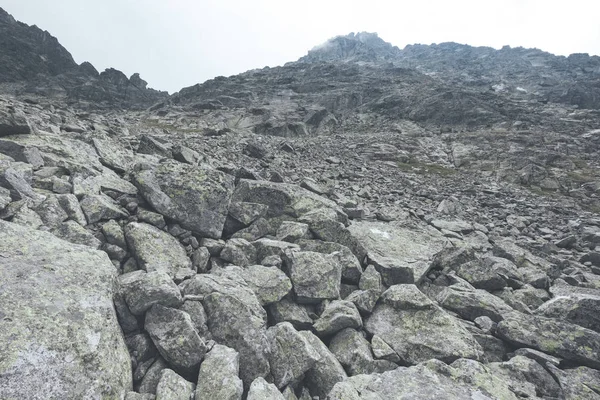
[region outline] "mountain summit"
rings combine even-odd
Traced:
[[[300,62],[339,61],[354,62],[358,61],[373,62],[391,60],[397,58],[400,54],[400,50],[394,46],[380,38],[377,33],[359,32],[361,33],[353,33],[343,36],[337,36],[318,46],[309,51],[307,55],[299,59]]]

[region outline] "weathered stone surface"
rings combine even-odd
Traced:
[[[266,319],[258,316],[246,305],[239,298],[232,295],[215,292],[205,297],[203,302],[208,318],[208,328],[216,342],[232,348],[240,353],[240,377],[247,386],[258,377],[266,376],[270,370],[268,359],[270,352],[270,345],[266,333]]]
[[[156,347],[167,362],[177,368],[188,370],[200,364],[207,350],[205,343],[200,337],[194,327],[190,317],[186,312],[172,308],[166,307],[159,304],[154,304],[146,314],[145,325],[145,329],[150,335]]]
[[[500,298],[493,295],[483,290],[474,289],[470,290],[459,287],[448,287],[441,292],[437,297],[437,301],[441,306],[458,314],[463,318],[473,321],[478,317],[483,316],[487,316],[497,323],[503,319],[503,315],[514,310]]]
[[[0,293],[0,311],[4,325],[0,331],[0,340],[3,356],[0,362],[0,398],[39,399],[53,398],[74,399],[101,397],[120,398],[132,389],[132,376],[130,359],[117,320],[112,301],[116,270],[104,253],[63,241],[48,233],[33,231],[15,224],[0,221],[0,274],[2,285]]]
[[[102,225],[101,229],[107,242],[111,244],[116,245],[124,249],[127,249],[127,245],[123,229],[119,223],[113,220],[112,220]]]
[[[306,224],[290,221],[284,221],[280,226],[277,231],[276,236],[278,240],[290,242],[295,242],[300,239],[308,239],[310,234],[309,230],[309,226]]]
[[[167,369],[168,365],[164,359],[160,355],[157,359],[148,370],[144,376],[137,390],[141,393],[156,394],[156,390],[159,382],[162,370]]]
[[[427,272],[435,255],[443,249],[446,239],[436,230],[428,226],[422,226],[417,229],[403,226],[399,223],[392,223],[359,221],[354,223],[349,227],[350,231],[366,249],[370,259],[379,260],[375,267],[381,274],[384,282],[388,286],[398,283],[409,283],[418,282]]]
[[[156,391],[156,400],[189,400],[192,398],[194,391],[194,384],[185,380],[185,379],[172,370],[167,368],[162,370],[160,376]]]
[[[280,269],[273,267],[267,267],[259,265],[254,265],[244,268],[240,273],[242,277],[254,292],[263,306],[277,302],[287,295],[292,290],[292,284],[289,278]]]
[[[566,399],[596,399],[600,398],[598,394],[600,391],[600,371],[585,367],[581,367],[570,369],[562,370],[551,364],[548,368],[552,374],[558,381]]]
[[[556,297],[541,305],[536,309],[535,313],[546,317],[564,320],[595,331],[600,333],[600,291],[598,291],[599,296],[595,296],[591,294],[574,294],[570,296],[562,296]]]
[[[531,398],[538,396],[542,398],[555,397],[559,397],[563,394],[561,388],[548,371],[541,365],[532,359],[521,356],[516,356],[505,362],[497,362],[488,364],[487,366],[495,376],[507,382],[511,382],[511,388],[514,393],[526,394]]]
[[[206,355],[200,367],[196,392],[195,396],[195,400],[211,400],[215,399],[232,400],[241,400],[243,392],[243,385],[242,380],[238,378],[239,370],[239,354],[234,350],[226,346],[216,344]]]
[[[77,197],[72,194],[61,194],[56,196],[60,205],[67,215],[69,219],[74,221],[83,226],[87,226],[87,221],[85,216],[77,199]]]
[[[320,358],[313,367],[306,372],[304,382],[312,394],[322,398],[326,398],[328,394],[336,383],[343,381],[347,378],[347,374],[342,366],[336,358],[329,350],[325,344],[315,335],[308,331],[301,331],[300,333],[320,356]]]
[[[166,272],[156,271],[146,273],[145,271],[136,271],[119,276],[120,291],[124,298],[131,312],[135,315],[142,315],[155,304],[159,304],[168,307],[179,307],[182,302],[182,297],[179,289]]]
[[[25,115],[20,111],[12,109],[14,110],[0,110],[0,137],[14,135],[31,134],[31,127]]]
[[[334,299],[339,298],[341,278],[341,267],[335,257],[331,255],[326,256],[319,253],[311,252],[287,251],[284,255],[284,262],[293,285],[294,291],[299,302],[308,303],[316,303],[325,299]]]
[[[362,267],[358,259],[349,248],[341,244],[333,242],[324,242],[320,240],[298,240],[296,243],[301,247],[303,251],[311,251],[326,254],[336,253],[335,257],[337,258],[342,268],[342,279],[347,282],[358,283],[362,273]]]
[[[334,210],[341,222],[345,222],[347,219],[344,213],[334,202],[295,185],[262,181],[255,181],[242,179],[236,187],[232,200],[234,202],[246,202],[263,204],[269,206],[266,217],[277,217],[285,214],[296,218],[308,212],[323,208]]]
[[[125,235],[128,246],[136,259],[140,267],[150,272],[156,270],[167,272],[170,276],[174,276],[177,271],[181,269],[191,269],[191,261],[187,256],[186,252],[177,239],[167,233],[147,224],[141,223],[130,223],[125,228]]]
[[[377,375],[360,375],[352,377],[335,385],[328,398],[330,400],[343,400],[382,399],[398,400],[403,399],[448,399],[452,400],[473,399],[500,399],[515,400],[519,398],[509,390],[509,383],[493,377],[491,373],[482,365],[472,360],[463,360],[473,364],[473,370],[467,370],[460,364],[449,366],[436,360],[408,368],[402,367]]]
[[[291,383],[295,383],[302,378],[304,373],[310,369],[321,359],[321,355],[315,350],[305,336],[301,335],[289,322],[282,322],[268,329],[267,334],[270,342],[271,352],[269,360],[275,385],[280,389]]]
[[[91,232],[87,230],[75,221],[69,220],[62,223],[50,231],[56,236],[71,243],[84,245],[98,250],[102,244]]]
[[[313,325],[313,321],[304,305],[299,305],[287,298],[281,299],[281,301],[271,304],[268,309],[270,315],[273,319],[275,323],[286,322],[290,322],[297,329],[308,329]]]
[[[600,367],[600,333],[569,323],[544,317],[527,315],[515,311],[504,315],[504,320],[499,323],[496,333],[500,338],[516,345],[534,348],[544,352],[596,368]]]
[[[281,393],[274,384],[270,384],[263,377],[257,377],[252,383],[249,390],[247,400],[286,400]]]
[[[133,152],[120,144],[113,141],[107,138],[95,137],[92,140],[94,146],[100,158],[100,162],[106,166],[118,172],[124,172],[128,171],[133,167],[134,159]]]
[[[68,216],[61,206],[56,196],[48,196],[41,204],[34,209],[39,216],[42,220],[44,224],[50,228],[57,228],[63,221],[67,220]]]
[[[128,214],[125,210],[115,204],[108,196],[100,195],[86,195],[80,202],[81,207],[86,217],[89,224],[92,224],[104,220],[127,218]]]
[[[230,262],[235,265],[243,267],[257,263],[256,248],[250,243],[243,239],[230,239],[226,244],[219,256],[224,260]]]
[[[470,333],[453,318],[430,300],[413,285],[395,285],[386,291],[371,315],[365,321],[365,327],[368,332],[379,337],[392,347],[405,363],[414,364],[433,358],[449,362],[453,361],[459,358],[469,358],[478,359],[482,353],[482,349]]]
[[[316,331],[319,335],[325,336],[334,334],[339,331],[346,328],[351,328],[358,329],[362,327],[362,320],[358,311],[354,304],[352,302],[343,300],[334,300],[327,305],[318,320],[316,320],[313,326]]]
[[[259,239],[251,243],[256,247],[257,253],[257,258],[260,262],[267,257],[272,256],[280,256],[280,257],[284,255],[285,250],[290,249],[295,249],[299,250],[301,248],[296,244],[275,240],[263,238],[264,239]]]
[[[174,163],[164,163],[155,168],[141,171],[134,175],[134,182],[142,195],[152,206],[155,210],[167,217],[173,219],[183,227],[203,236],[216,239],[220,238],[222,233],[230,200],[233,193],[233,177],[209,168],[173,162]]]
[[[374,360],[370,344],[359,332],[351,328],[347,328],[337,333],[331,340],[329,345],[329,349],[348,372],[350,376],[365,374],[381,373],[385,371],[397,368],[397,364],[384,360]]]

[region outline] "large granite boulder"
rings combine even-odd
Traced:
[[[529,347],[595,368],[600,368],[600,333],[560,320],[537,316],[527,315],[516,311],[504,315],[504,319],[498,325],[496,335],[502,339],[518,346]]]
[[[140,267],[149,272],[159,270],[167,273],[173,277],[177,271],[181,269],[191,270],[192,263],[183,247],[176,238],[165,232],[160,230],[153,226],[143,223],[138,223],[132,222],[125,227],[125,236],[127,243]]]
[[[442,250],[447,241],[437,230],[427,225],[416,228],[403,225],[399,223],[390,223],[366,221],[356,221],[349,227],[350,231],[366,249],[369,263],[373,265],[381,275],[384,283],[388,286],[404,283],[415,283],[420,281],[425,275],[429,269],[434,256]]]
[[[478,359],[482,354],[482,349],[473,336],[455,319],[433,302],[414,285],[405,284],[393,286],[385,292],[371,315],[365,320],[365,327],[368,332],[383,339],[400,357],[406,364],[414,364],[434,358],[447,362],[451,362],[459,358],[467,358]]]
[[[140,191],[141,195],[149,202],[156,211],[180,224],[183,228],[188,229],[202,236],[217,239],[221,236],[228,212],[228,208],[234,187],[234,178],[222,172],[207,167],[197,166],[175,162],[167,162],[153,168],[140,171],[134,174],[133,181]]]
[[[105,253],[84,246],[70,244],[46,232],[34,231],[15,224],[0,221],[0,354],[0,399],[44,399],[123,398],[132,388],[132,375],[130,358],[120,330],[112,301],[116,270]]]

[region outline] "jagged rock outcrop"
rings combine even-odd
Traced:
[[[169,94],[146,88],[148,84],[135,74],[128,79],[122,72],[111,68],[99,74],[97,70],[89,63],[85,62],[78,66],[69,52],[62,46],[55,37],[35,26],[31,26],[17,21],[4,10],[0,8],[0,86],[3,90],[17,95],[40,96],[78,104],[79,106],[139,109],[148,107],[166,98]]]

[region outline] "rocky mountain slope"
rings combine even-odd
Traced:
[[[402,399],[600,399],[600,217],[598,163],[597,57],[558,57],[535,50],[513,49],[491,50],[451,44],[397,48],[368,33],[336,37],[296,62],[207,81],[169,96],[143,89],[114,70],[89,76],[49,34],[19,23],[3,13],[1,45],[15,50],[0,55],[0,198],[0,398],[5,399]]]
[[[29,26],[16,20],[9,14],[0,8],[0,87],[2,92],[21,96],[51,98],[81,108],[108,108],[144,109],[168,97],[167,93],[147,88],[147,84],[137,73],[128,78],[120,71],[110,68],[100,74],[88,61],[78,65],[67,50],[48,31],[43,31],[36,26]]]

